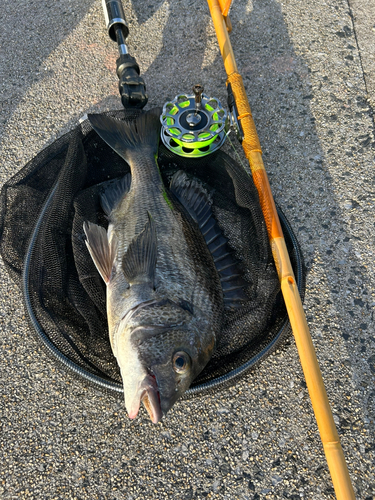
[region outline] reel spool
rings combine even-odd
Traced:
[[[225,140],[226,136],[226,131],[229,127],[227,120],[227,113],[218,99],[209,97],[203,93],[204,88],[200,85],[195,85],[193,88],[194,95],[181,94],[175,97],[172,101],[168,102],[164,105],[162,114],[160,119],[162,124],[161,134],[161,138],[165,146],[175,154],[185,157],[201,157],[209,154],[221,147]]]

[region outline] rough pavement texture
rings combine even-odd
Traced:
[[[374,457],[375,380],[374,285],[374,90],[374,4],[363,0],[253,0],[235,0],[231,12],[233,31],[231,38],[239,69],[243,76],[263,149],[274,195],[288,217],[302,246],[308,269],[305,309],[357,498],[368,500],[375,498]],[[1,372],[0,497],[4,499],[204,499],[330,499],[335,497],[293,339],[234,387],[216,394],[179,402],[161,424],[152,425],[143,410],[135,421],[128,420],[121,400],[91,388],[62,370],[47,356],[28,329],[20,291],[8,277],[1,262],[0,326],[2,367]],[[47,144],[75,125],[84,113],[120,108],[115,70],[116,47],[106,34],[100,0],[64,0],[57,2],[25,0],[3,0],[1,9],[0,60],[1,109],[0,175],[2,184]],[[148,86],[149,106],[159,105],[200,81],[208,92],[225,102],[225,74],[205,1],[123,0],[130,28],[129,52],[137,58]]]

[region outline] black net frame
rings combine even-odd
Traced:
[[[89,382],[115,393],[122,393],[122,384],[117,364],[109,345],[105,308],[105,286],[88,254],[84,241],[83,221],[87,219],[105,227],[107,222],[100,205],[100,194],[103,184],[130,171],[128,165],[100,139],[86,120],[40,153],[3,186],[0,198],[0,249],[3,260],[12,278],[21,286],[30,324],[42,344],[53,357],[66,368]],[[231,384],[283,343],[291,331],[274,264],[257,192],[250,175],[228,155],[220,150],[210,155],[196,159],[177,157],[160,144],[158,162],[165,185],[177,170],[181,169],[200,181],[211,194],[215,218],[242,264],[244,278],[248,281],[247,294],[250,300],[239,310],[226,312],[214,355],[205,369],[193,383],[186,396]],[[291,227],[281,210],[278,210],[300,293],[303,298],[305,282],[305,271],[301,251]],[[114,118],[132,120],[142,111],[122,110],[106,113]]]

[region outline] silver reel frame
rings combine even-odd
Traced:
[[[171,101],[169,101],[164,105],[162,114],[160,118],[162,126],[161,133],[161,137],[162,141],[167,148],[178,155],[186,157],[200,157],[211,153],[221,147],[225,140],[227,128],[229,128],[228,115],[217,98],[210,98],[205,94],[201,95],[200,107],[196,105],[196,95],[179,94]]]

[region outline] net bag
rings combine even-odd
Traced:
[[[106,310],[105,284],[99,275],[89,255],[84,241],[83,222],[90,221],[106,227],[108,223],[100,204],[100,194],[107,181],[122,177],[130,170],[126,162],[104,143],[85,120],[73,130],[60,138],[40,153],[2,187],[0,201],[0,247],[2,258],[12,278],[21,286],[30,324],[41,342],[59,363],[87,381],[113,392],[122,393],[121,375],[109,343]],[[166,187],[175,172],[181,170],[198,180],[211,195],[214,216],[241,266],[247,286],[245,290],[249,299],[241,308],[225,311],[221,330],[212,359],[190,388],[187,395],[230,384],[280,345],[290,334],[290,328],[271,252],[257,191],[250,175],[229,156],[221,150],[200,158],[186,158],[175,155],[160,144],[158,163]],[[299,245],[284,215],[278,210],[300,293],[304,294],[304,267]],[[136,109],[106,113],[117,119],[132,120],[141,112]]]

